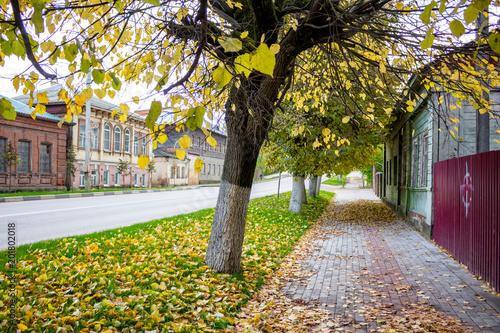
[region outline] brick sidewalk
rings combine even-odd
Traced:
[[[462,325],[468,327],[475,332],[500,332],[500,298],[489,293],[485,284],[477,280],[465,269],[407,224],[401,221],[385,226],[375,226],[349,224],[329,220],[323,227],[325,237],[316,241],[317,249],[301,263],[303,268],[314,274],[303,281],[294,281],[284,286],[283,293],[297,302],[302,302],[327,309],[332,315],[331,331],[374,332],[385,322],[376,317],[382,312],[399,316],[406,309],[412,308],[411,304],[426,304],[445,315],[454,317],[463,321]],[[336,189],[335,203],[339,205],[360,199],[377,199],[371,190],[362,190],[354,188]]]

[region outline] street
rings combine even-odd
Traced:
[[[54,200],[44,200],[4,203],[0,204],[0,250],[5,250],[7,246],[7,229],[9,223],[15,223],[16,233],[16,246],[44,240],[84,234],[121,227],[157,219],[198,211],[203,209],[215,207],[218,195],[219,187],[204,187],[199,189],[176,191],[78,198]],[[278,185],[278,180],[254,183],[251,194],[251,199],[277,193]],[[280,192],[292,191],[292,177],[281,178]]]

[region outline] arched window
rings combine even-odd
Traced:
[[[115,128],[114,145],[114,150],[116,151],[120,151],[121,147],[121,130],[118,126],[116,127]]]
[[[111,133],[110,135],[111,130],[110,127],[107,123],[104,127],[104,150],[108,150],[107,151],[111,150],[111,144],[110,146],[111,140],[110,141]]]
[[[126,153],[129,153],[130,151],[130,131],[131,130],[127,129],[125,131],[125,143],[124,141],[125,146],[124,149]]]

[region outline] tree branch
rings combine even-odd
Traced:
[[[27,57],[40,74],[42,74],[45,78],[50,79],[55,79],[56,75],[45,72],[36,59],[33,53],[29,36],[23,24],[18,0],[11,0],[15,21],[15,25],[19,30],[23,39]]]

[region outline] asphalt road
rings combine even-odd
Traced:
[[[44,240],[84,234],[121,227],[148,221],[197,211],[202,209],[215,207],[218,195],[219,187],[206,187],[199,189],[176,191],[120,195],[65,199],[2,203],[0,205],[0,250],[5,250],[7,246],[8,223],[15,223],[16,245],[20,245]],[[266,182],[256,183],[252,186],[251,198],[260,197],[277,193],[278,185],[278,179]],[[281,178],[280,192],[292,191],[292,177]]]

